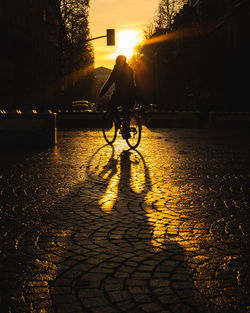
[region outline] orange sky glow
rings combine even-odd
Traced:
[[[159,0],[136,0],[138,1],[130,0],[90,0],[89,23],[91,37],[98,37],[106,34],[106,29],[110,28],[114,28],[116,32],[116,46],[106,46],[106,38],[99,39],[92,41],[95,55],[95,67],[103,66],[109,68],[113,68],[116,56],[119,54],[125,54],[129,60],[133,52],[133,47],[143,39],[143,30],[146,24],[151,21],[156,11]]]

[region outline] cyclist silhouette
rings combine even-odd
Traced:
[[[132,68],[127,64],[126,60],[126,56],[120,54],[116,59],[116,63],[109,77],[101,89],[99,96],[102,97],[109,89],[115,83],[115,88],[110,100],[109,104],[111,108],[116,112],[118,106],[122,106],[122,110],[124,115],[124,132],[123,136],[125,139],[130,137],[129,128],[129,114],[135,102],[135,91],[134,72]]]

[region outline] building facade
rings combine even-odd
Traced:
[[[59,86],[60,72],[59,24],[58,20],[60,9],[58,0],[1,0],[0,5],[0,33],[1,49],[0,68],[1,72],[0,77],[0,106],[10,111],[19,108],[26,110],[33,108],[42,109],[56,101]]]
[[[209,110],[238,111],[249,111],[247,99],[248,95],[247,76],[249,69],[250,42],[249,38],[250,20],[250,2],[246,0],[193,0],[188,2],[175,17],[172,32],[165,31],[165,39],[156,44],[146,45],[143,50],[144,58],[154,75],[154,90],[151,100],[165,109],[176,110],[196,110],[205,111]],[[162,36],[163,30],[158,31],[155,36]]]

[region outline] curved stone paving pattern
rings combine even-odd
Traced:
[[[1,313],[25,312],[55,313],[156,312],[250,312],[249,283],[249,143],[244,130],[181,129],[149,130],[144,127],[142,141],[137,151],[129,150],[124,142],[119,138],[113,147],[106,145],[99,131],[75,131],[59,132],[58,145],[53,148],[38,150],[4,152],[1,156],[0,186],[1,200]]]

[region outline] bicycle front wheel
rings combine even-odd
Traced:
[[[114,143],[117,133],[117,128],[116,126],[114,114],[111,112],[108,111],[104,113],[103,120],[102,129],[104,137],[107,143],[110,144]]]
[[[130,148],[131,148],[135,149],[139,145],[141,138],[141,134],[142,128],[140,119],[133,113],[130,116],[130,125],[129,130],[130,134],[130,138],[127,138],[126,141]]]

